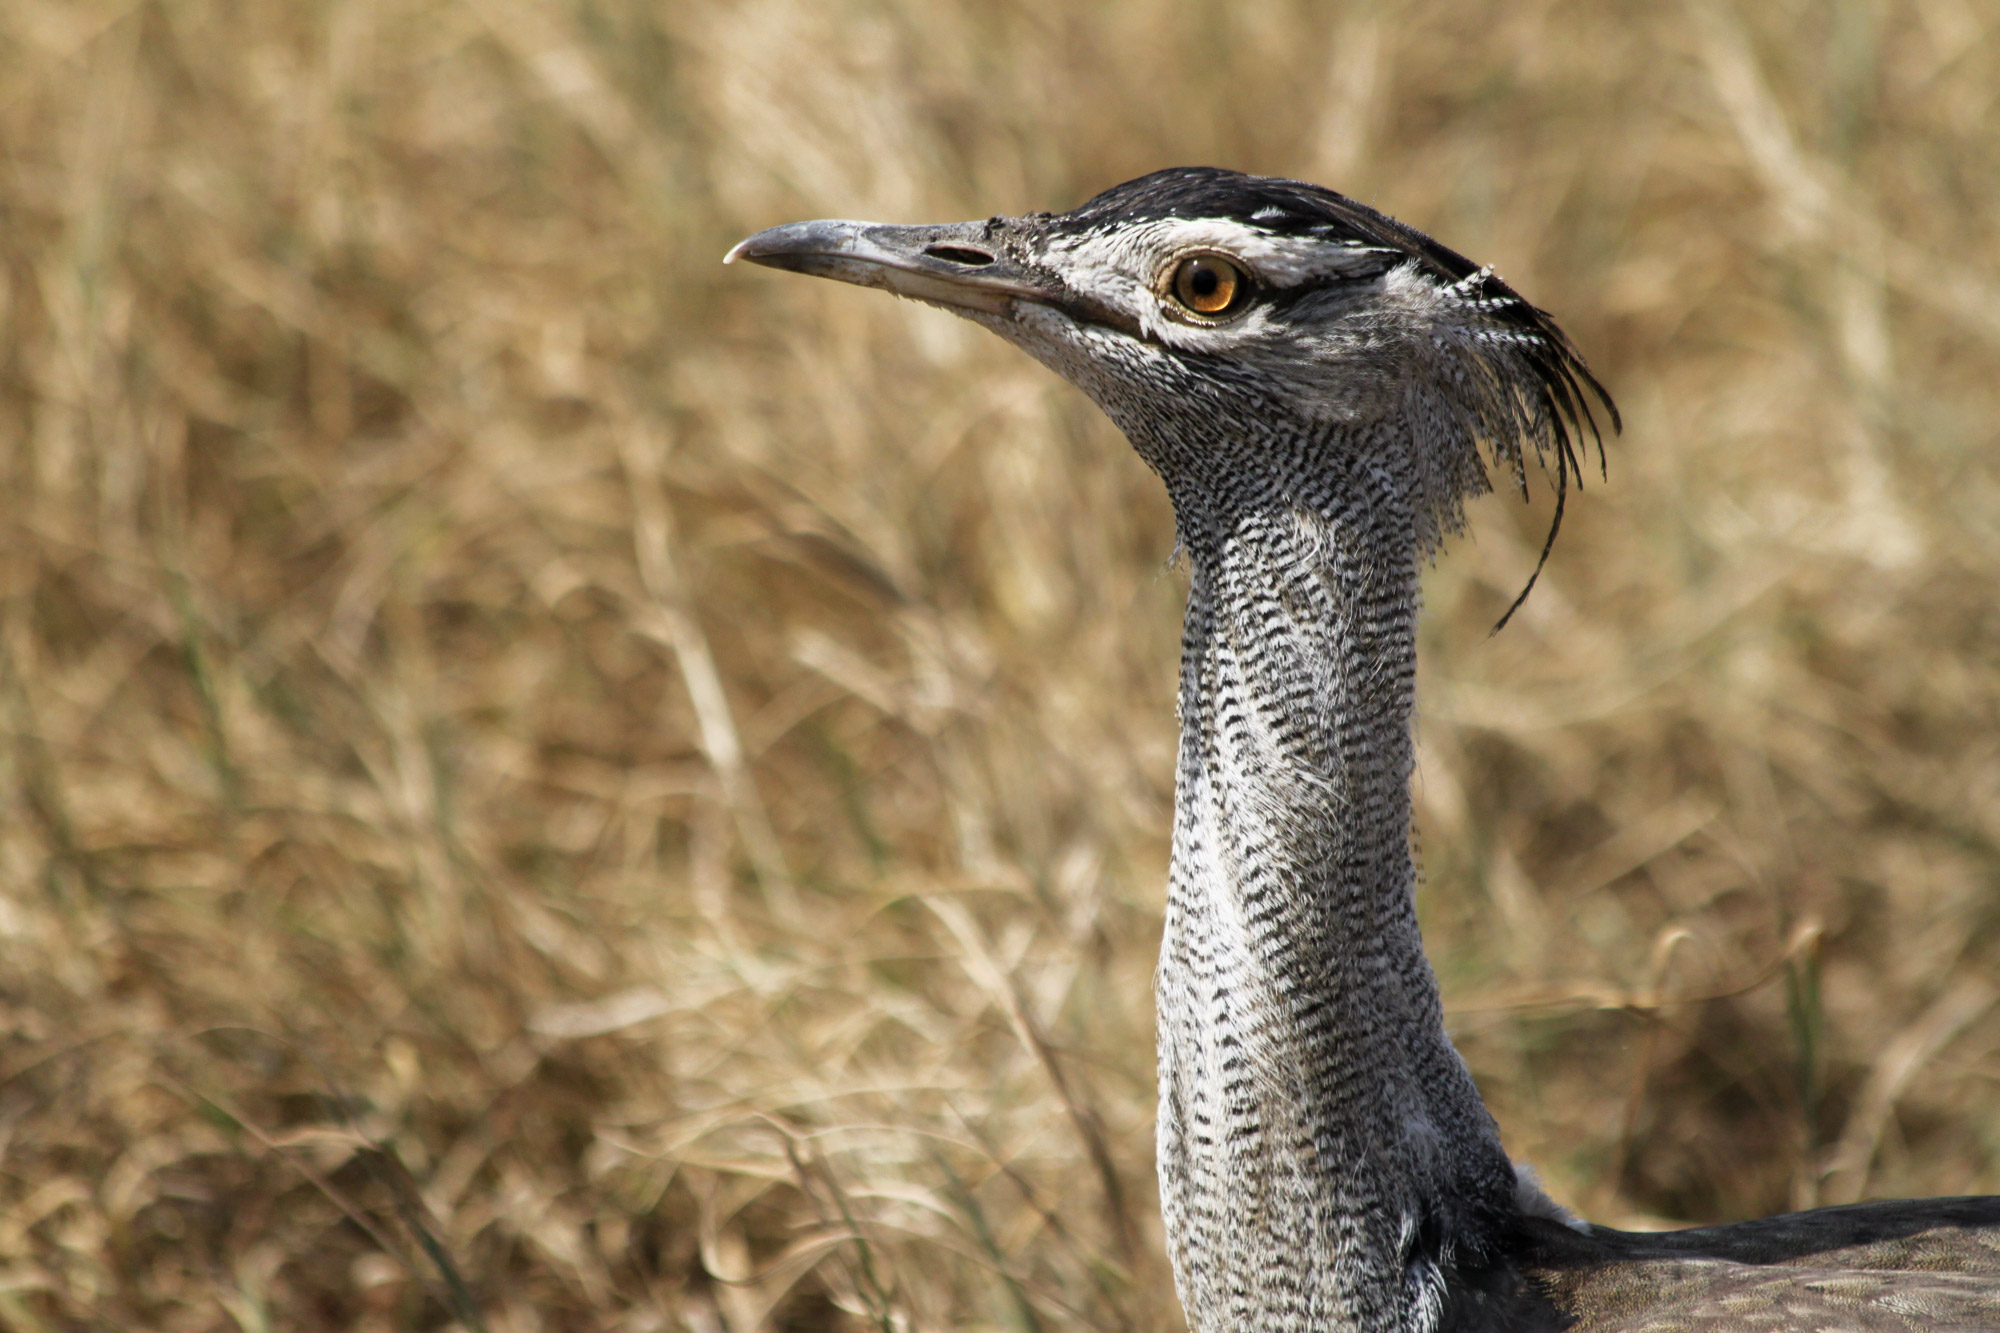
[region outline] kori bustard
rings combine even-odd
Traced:
[[[1179,688],[1181,727],[1170,882],[1158,979],[1158,1168],[1176,1289],[1195,1333],[1324,1333],[1331,1330],[1667,1330],[2000,1328],[2000,1197],[1866,1204],[1667,1234],[1629,1234],[1569,1217],[1516,1169],[1446,1029],[1415,917],[1409,778],[1419,568],[1489,484],[1487,460],[1516,475],[1531,453],[1553,472],[1560,502],[1599,411],[1615,427],[1616,409],[1558,326],[1488,270],[1367,206],[1307,183],[1192,167],[1162,171],[1108,190],[1073,211],[924,227],[817,220],[773,228],[741,242],[728,257],[874,287],[941,306],[996,332],[1083,390],[1113,419],[1168,488],[1191,577]]]

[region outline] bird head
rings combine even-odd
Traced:
[[[1560,328],[1493,274],[1418,231],[1344,196],[1311,184],[1208,168],[1175,168],[1115,186],[1070,212],[917,227],[828,220],[778,226],[742,241],[727,257],[879,288],[946,308],[1002,335],[1082,389],[1104,408],[1169,485],[1186,541],[1247,507],[1322,493],[1334,464],[1388,469],[1405,486],[1417,549],[1427,554],[1462,523],[1464,499],[1487,489],[1489,457],[1525,486],[1525,458],[1532,453],[1554,474],[1559,497],[1579,474],[1575,441],[1595,429],[1586,389],[1618,420],[1615,408]]]

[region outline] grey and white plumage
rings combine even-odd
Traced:
[[[1317,1333],[1321,1330],[1853,1328],[2000,1324],[2000,1199],[1869,1206],[1651,1238],[1569,1220],[1510,1163],[1467,1069],[1449,1041],[1415,918],[1409,789],[1419,569],[1489,484],[1489,460],[1517,480],[1535,456],[1566,494],[1597,407],[1617,426],[1611,401],[1556,324],[1488,270],[1366,206],[1310,184],[1189,167],[1160,172],[1111,189],[1071,212],[919,228],[829,221],[778,227],[744,241],[730,256],[880,288],[950,308],[1021,347],[1095,399],[1167,485],[1191,575],[1179,692],[1181,730],[1171,873],[1158,981],[1159,1178],[1177,1290],[1196,1333]],[[1184,285],[1195,261],[1209,264],[1207,296]],[[1235,295],[1204,315],[1216,289]]]

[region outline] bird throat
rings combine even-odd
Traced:
[[[1381,453],[1357,447],[1286,476],[1275,473],[1262,487],[1180,518],[1192,568],[1179,693],[1181,724],[1172,871],[1157,989],[1160,1074],[1159,1167],[1168,1238],[1181,1300],[1195,1333],[1436,1328],[1458,1264],[1480,1260],[1487,1224],[1509,1210],[1515,1181],[1492,1122],[1448,1037],[1415,917],[1409,793],[1419,554],[1407,483],[1383,467]]]

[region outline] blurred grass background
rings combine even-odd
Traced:
[[[1532,565],[1549,506],[1490,498],[1430,578],[1421,690],[1423,911],[1456,1032],[1509,1141],[1562,1199],[1613,1223],[1692,1222],[1884,1194],[2000,1191],[2000,440],[2000,14],[1974,0],[1703,3],[784,0],[11,0],[0,21],[0,1326],[10,1329],[1153,1329],[1177,1325],[1151,1189],[1151,984],[1171,806],[1172,686],[1182,585],[1157,484],[1081,397],[999,342],[932,309],[716,262],[743,233],[806,216],[942,221],[1068,205],[1145,169],[1202,161],[1324,181],[1439,235],[1559,314],[1628,419],[1521,617],[1485,635]]]

